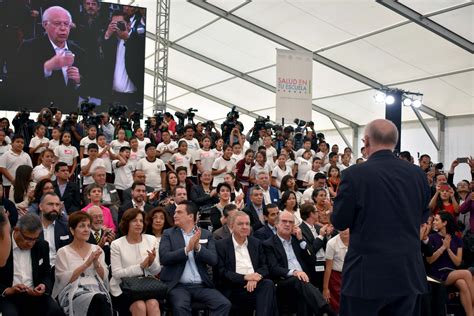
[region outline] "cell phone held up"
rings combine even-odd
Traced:
[[[461,157],[456,159],[458,163],[468,163],[468,157]]]

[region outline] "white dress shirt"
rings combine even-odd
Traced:
[[[54,231],[55,226],[55,222],[54,222],[47,227],[43,226],[44,240],[48,242],[49,246],[50,265],[53,266],[55,265],[56,254],[55,237],[55,229]]]
[[[117,44],[116,59],[114,75],[113,80],[113,91],[124,93],[132,93],[137,90],[133,83],[129,77],[125,65],[125,53],[126,49],[124,40],[120,39]]]
[[[13,280],[12,285],[25,284],[27,287],[34,288],[32,269],[31,250],[23,250],[18,247],[12,233],[13,265]]]
[[[254,271],[252,263],[248,249],[248,239],[246,239],[244,243],[240,246],[236,240],[235,241],[234,235],[232,235],[232,239],[234,247],[236,264],[236,273],[244,275],[252,273],[254,273]]]

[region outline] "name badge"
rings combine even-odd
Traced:
[[[40,267],[43,263],[43,259],[41,258],[38,263],[38,264]]]
[[[65,236],[60,236],[60,240],[68,240],[69,239],[69,235],[63,235]]]
[[[115,190],[112,190],[108,193],[116,193],[118,192],[114,189]]]
[[[208,242],[208,239],[200,239],[199,242],[200,244],[204,244]]]
[[[315,271],[318,272],[323,272],[325,271],[325,267],[323,266],[315,266]]]

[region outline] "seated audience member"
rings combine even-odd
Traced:
[[[212,226],[212,230],[216,230],[222,227],[221,218],[223,214],[224,207],[229,204],[230,204],[231,200],[230,201],[231,195],[231,188],[229,184],[223,182],[219,183],[216,190],[219,198],[219,202],[210,210],[210,218]]]
[[[293,214],[295,218],[295,225],[298,226],[302,223],[302,219],[301,218],[300,213],[297,202],[296,194],[292,191],[287,191],[283,192],[282,197],[280,201],[280,209],[283,211],[287,211]]]
[[[292,175],[292,170],[286,164],[287,156],[284,154],[280,154],[277,160],[277,164],[273,170],[272,173],[271,185],[277,188],[281,187],[281,182],[284,176],[288,175]]]
[[[42,231],[42,226],[40,218],[35,214],[27,214],[19,219],[12,235],[12,250],[4,267],[0,268],[0,291],[2,294],[0,298],[0,312],[4,315],[45,315],[49,316],[64,315],[60,308],[50,295],[52,287],[51,269],[49,258],[48,243],[39,238]],[[1,247],[2,253],[5,248]]]
[[[70,214],[76,211],[80,210],[81,204],[80,191],[79,187],[76,183],[69,181],[70,176],[68,167],[66,163],[62,162],[57,162],[55,165],[55,171],[56,179],[53,183],[54,187],[54,191],[60,198],[64,205],[64,208],[67,214]]]
[[[229,204],[224,207],[223,211],[223,215],[221,218],[222,227],[214,231],[213,232],[213,237],[216,241],[222,239],[224,239],[231,236],[232,234],[232,227],[234,218],[233,217],[238,210],[238,207],[234,204]]]
[[[306,173],[303,183],[303,187],[310,187],[312,184],[314,179],[314,175],[317,173],[323,173],[325,172],[321,170],[322,160],[319,158],[314,158],[312,164],[312,169]]]
[[[460,293],[460,299],[466,315],[473,315],[474,282],[472,274],[469,270],[457,270],[462,261],[462,240],[456,236],[457,226],[453,216],[449,213],[445,211],[441,211],[434,216],[433,227],[437,232],[429,235],[429,241],[435,251],[431,257],[426,257],[427,261],[430,265],[430,270],[429,275],[441,280],[446,286],[453,285],[459,289]]]
[[[24,137],[20,135],[15,135],[12,139],[11,148],[0,156],[0,172],[3,176],[3,183],[5,191],[5,195],[9,197],[10,188],[15,181],[16,170],[19,166],[26,165],[33,167],[31,159],[29,155],[23,151],[24,143]]]
[[[301,200],[301,204],[308,202],[313,202],[312,195],[314,190],[319,189],[326,189],[327,193],[329,194],[329,193],[326,188],[326,181],[327,179],[325,175],[321,173],[318,173],[314,175],[313,185],[307,188],[304,192]]]
[[[173,226],[172,221],[167,212],[161,207],[154,208],[147,214],[146,223],[147,224],[145,233],[156,237],[156,250],[159,251],[159,245],[164,231],[169,228]]]
[[[120,223],[120,230],[124,236],[113,241],[111,245],[111,265],[112,277],[110,283],[110,290],[115,308],[119,310],[120,315],[127,315],[129,310],[132,316],[139,315],[160,315],[160,309],[158,301],[155,299],[132,301],[122,291],[120,287],[122,277],[135,277],[144,275],[156,275],[162,271],[156,250],[156,237],[144,233],[145,231],[145,213],[139,209],[133,208],[128,210],[124,213]]]
[[[262,171],[257,174],[257,185],[259,185],[262,191],[263,195],[263,202],[264,204],[275,203],[279,203],[280,197],[279,191],[276,187],[270,186],[270,174]]]
[[[40,237],[48,242],[49,246],[50,262],[51,266],[55,265],[56,256],[59,249],[69,244],[71,241],[70,235],[65,218],[60,216],[61,208],[61,203],[59,197],[54,193],[48,192],[43,195],[40,201],[39,205],[40,217],[43,229],[42,233]]]
[[[254,232],[253,236],[259,240],[264,241],[270,238],[276,234],[276,229],[275,225],[276,219],[280,211],[277,205],[272,203],[267,205],[263,210],[263,214],[265,222],[265,225],[264,225]]]
[[[250,188],[249,192],[250,202],[248,202],[243,211],[249,215],[253,231],[257,230],[265,224],[264,215],[263,211],[265,207],[263,197],[263,192],[260,186],[255,186]]]
[[[90,227],[90,235],[88,241],[90,244],[97,245],[104,251],[104,255],[106,264],[108,267],[110,264],[110,243],[114,240],[116,236],[113,230],[103,227],[103,214],[101,208],[97,206],[93,206],[87,210],[87,214],[89,214],[92,220]]]
[[[173,220],[174,223],[174,215],[177,205],[183,201],[187,200],[187,192],[185,187],[180,186],[176,186],[172,194],[172,201],[165,209],[170,216]]]
[[[266,154],[264,150],[256,152],[255,157],[255,163],[253,167],[251,168],[250,173],[249,179],[250,183],[254,184],[258,184],[257,179],[259,173],[262,172],[269,174],[271,174],[272,170],[272,166],[270,165],[274,162],[271,163],[267,162],[266,159]]]
[[[32,168],[27,165],[20,165],[16,170],[15,176],[15,180],[9,192],[9,199],[14,202],[17,209],[20,217],[27,213],[29,205],[30,205],[33,199],[34,193],[35,184],[32,180]]]
[[[321,227],[328,224],[332,228],[329,222],[329,216],[332,211],[333,207],[332,203],[328,198],[327,191],[323,189],[318,189],[313,191],[312,197],[316,210],[318,214],[318,219],[316,225]],[[330,236],[334,236],[337,232],[333,230],[330,232],[328,237]]]
[[[7,198],[4,194],[4,188],[2,184],[0,182],[0,210],[2,206],[3,207],[8,220],[11,227],[15,227],[18,219],[18,212],[16,207],[14,203]],[[0,215],[0,227],[2,224],[1,219],[2,215]],[[2,213],[1,210],[0,213]]]
[[[230,185],[231,189],[231,202],[237,205],[240,211],[244,206],[244,198],[245,196],[241,185],[237,180],[235,175],[233,172],[229,172],[224,175],[224,182]]]
[[[28,208],[28,212],[33,213],[39,215],[39,204],[42,197],[45,193],[50,192],[54,193],[54,186],[51,180],[46,178],[44,179],[39,181],[35,186],[33,199]],[[68,214],[64,214],[64,210],[62,206],[60,212],[59,216],[67,215]]]
[[[4,266],[7,262],[8,257],[10,256],[11,246],[11,229],[10,225],[11,225],[7,215],[3,210],[0,210],[0,268]]]
[[[86,151],[88,156],[86,158],[82,158],[80,164],[81,171],[81,175],[83,180],[83,188],[95,182],[92,176],[96,168],[101,167],[105,169],[105,163],[103,159],[98,157],[98,145],[95,143],[91,143],[86,147],[87,151]]]
[[[92,219],[88,213],[76,212],[69,216],[68,223],[69,228],[73,237],[72,242],[58,251],[55,268],[55,280],[52,297],[57,299],[64,312],[68,315],[76,315],[99,316],[112,314],[112,302],[106,285],[108,280],[108,269],[106,265],[104,253],[100,246],[89,244],[88,240],[90,236]]]
[[[178,185],[180,185],[186,188],[188,196],[190,196],[190,194],[191,190],[194,185],[193,181],[189,178],[188,177],[188,172],[186,167],[182,166],[179,166],[175,168],[175,169],[177,176],[178,181]]]
[[[469,219],[470,223],[470,233],[474,235],[474,192],[470,192],[466,197],[464,202],[460,205],[459,210],[461,214],[465,214],[469,213],[470,217]]]
[[[155,191],[160,191],[162,190],[166,180],[166,167],[164,163],[161,159],[157,158],[156,145],[149,143],[145,145],[146,157],[139,160],[136,166],[136,170],[137,169],[143,170],[146,175],[146,185],[153,187]]]
[[[198,301],[204,304],[210,311],[210,315],[228,315],[232,304],[216,289],[208,272],[208,266],[216,266],[218,262],[214,241],[210,232],[196,227],[198,208],[193,202],[183,201],[178,205],[174,214],[174,222],[176,226],[165,231],[162,237],[159,250],[160,261],[163,266],[160,278],[167,284],[169,289],[168,298],[172,306],[173,316],[191,315],[191,307],[192,301]]]
[[[277,234],[270,238],[263,243],[270,273],[277,286],[277,299],[280,304],[284,297],[287,301],[294,302],[298,301],[297,307],[298,315],[311,315],[311,313],[320,314],[324,312],[330,316],[336,315],[329,306],[318,289],[310,283],[308,273],[312,268],[307,265],[306,243],[303,238],[300,229],[294,225],[294,215],[286,211],[282,211],[279,215],[276,222]]]
[[[147,214],[154,207],[149,203],[147,202],[146,187],[145,183],[141,182],[133,182],[132,187],[132,200],[126,204],[122,204],[119,210],[118,219],[120,223],[120,221],[122,216],[125,211],[131,208],[137,208],[143,211]]]
[[[436,186],[436,191],[429,203],[429,207],[432,213],[436,214],[441,211],[445,211],[449,213],[456,219],[458,215],[459,211],[459,205],[454,196],[454,190],[446,183],[441,183]]]
[[[212,207],[210,206],[214,205],[219,202],[218,193],[216,189],[212,187],[211,182],[212,184],[212,178],[211,171],[205,169],[199,176],[199,184],[192,186],[190,194],[190,198],[198,207],[203,208]]]
[[[279,187],[280,192],[284,192],[288,190],[292,191],[296,194],[297,200],[298,205],[302,204],[302,198],[303,194],[300,191],[296,183],[296,182],[295,178],[291,175],[287,175],[283,177],[282,182],[280,188]]]
[[[108,183],[106,181],[106,169],[102,167],[97,167],[94,171],[92,175],[95,184],[100,186],[102,189],[102,205],[106,206],[112,213],[114,221],[118,223],[118,211],[121,201],[116,188],[114,184]],[[90,201],[87,194],[93,185],[92,183],[91,185],[87,186],[84,192],[84,204],[86,205],[90,203]]]
[[[102,202],[103,192],[101,186],[97,184],[93,184],[87,187],[89,190],[87,194],[90,203],[83,208],[82,211],[86,211],[93,206],[97,206],[101,208],[103,213],[104,222],[104,226],[116,232],[116,228],[110,209],[103,205]]]
[[[158,200],[159,198],[159,204],[165,206],[165,207],[169,205],[173,195],[174,190],[178,184],[178,180],[177,175],[174,171],[168,171],[166,175],[166,183],[164,189],[160,193]]]
[[[147,177],[144,171],[140,169],[136,169],[133,173],[133,182],[141,182],[146,183],[146,179]],[[130,187],[123,191],[123,199],[122,204],[125,204],[129,203],[132,199],[132,188]],[[150,194],[155,192],[155,190],[153,187],[146,185],[147,200],[151,202],[153,199],[157,198],[153,196],[156,194]]]
[[[328,170],[328,175],[327,184],[331,199],[334,199],[338,193],[340,181],[340,169],[336,166],[330,166]]]
[[[341,289],[342,279],[342,271],[345,257],[349,244],[349,229],[346,229],[330,240],[328,241],[326,251],[326,262],[324,274],[323,295],[328,302],[334,311],[339,312],[339,306]]]
[[[221,291],[232,303],[234,306],[240,310],[239,315],[243,315],[242,311],[251,312],[246,314],[253,315],[253,310],[248,311],[249,306],[256,309],[256,316],[272,316],[276,314],[276,306],[275,287],[272,281],[267,278],[269,273],[263,248],[259,240],[250,236],[251,230],[249,215],[241,211],[236,211],[233,217],[233,230],[231,236],[215,243],[218,256],[218,262],[219,280],[222,286]]]
[[[328,239],[333,231],[333,227],[327,224],[323,226],[317,225],[318,219],[318,214],[314,205],[309,203],[301,205],[301,217],[303,221],[299,226],[301,230],[303,237],[307,243],[307,248],[310,259],[309,263],[315,268],[311,270],[310,276],[314,284],[320,289],[323,287],[323,283],[325,260],[325,251]]]
[[[255,165],[254,160],[254,151],[251,149],[246,149],[244,158],[237,162],[236,165],[236,176],[239,182],[240,182],[244,189],[245,192],[249,186],[250,182],[250,172],[253,166]]]
[[[39,155],[38,164],[33,170],[33,181],[37,183],[43,179],[48,179],[53,180],[55,179],[54,172],[54,152],[50,149],[46,149]]]

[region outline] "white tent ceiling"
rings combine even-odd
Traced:
[[[446,116],[474,114],[474,60],[472,54],[383,6],[374,1],[364,0],[257,0],[250,1],[224,0],[209,0],[208,3],[226,11],[231,11],[234,15],[319,54],[381,84],[424,94],[423,101],[425,105]],[[262,82],[274,86],[276,54],[275,49],[284,47],[276,43],[184,0],[171,0],[169,40],[187,49],[256,78]],[[170,78],[223,100],[229,105],[235,105],[259,115],[268,115],[275,120],[274,93],[170,47],[168,74]],[[372,119],[384,116],[384,108],[373,102],[374,90],[367,85],[315,61],[313,65],[313,78],[314,104],[360,125],[364,125]],[[474,41],[474,7],[472,1],[452,0],[401,0],[403,4],[422,14],[429,15],[431,19],[470,41]],[[191,107],[199,109],[198,116],[221,122],[230,108],[168,82],[168,100],[171,105],[184,110]],[[155,33],[156,0],[141,0],[132,3],[148,8],[147,31]],[[313,111],[313,119],[321,130],[335,128],[330,120],[323,115]],[[153,70],[154,40],[147,38],[147,68]],[[145,95],[153,96],[153,76],[146,75]],[[417,119],[412,110],[403,108],[403,121]],[[254,119],[247,115],[240,115],[246,128],[251,126]],[[150,101],[145,101],[145,113],[150,113],[152,105]]]

